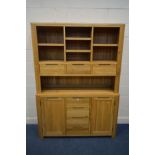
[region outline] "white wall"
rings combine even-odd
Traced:
[[[122,64],[122,70],[120,88],[120,103],[119,114],[118,119],[119,123],[128,123],[129,109],[129,90],[128,88],[129,80],[129,33],[128,28],[129,24],[128,20],[129,16],[128,4],[128,0],[27,0],[27,20],[26,24],[27,32],[26,48],[27,70],[26,68],[27,76],[27,123],[36,123],[37,121],[36,117],[35,96],[35,87],[34,72],[33,59],[31,39],[31,35],[30,22],[66,22],[89,23],[126,23],[125,35],[123,55]]]

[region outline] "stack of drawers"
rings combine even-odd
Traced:
[[[67,102],[66,107],[66,131],[67,135],[82,135],[80,134],[89,135],[90,133],[90,128],[89,113],[90,109],[89,111],[90,106],[89,103],[90,103],[90,99],[88,98],[84,98],[74,97],[72,98],[67,98],[66,101]]]

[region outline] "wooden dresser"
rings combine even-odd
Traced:
[[[55,136],[110,136],[115,137],[116,133],[117,118],[119,103],[119,86],[122,54],[124,35],[124,24],[80,24],[58,23],[31,23],[32,33],[32,38],[34,58],[34,62],[36,86],[36,101],[39,133],[40,137]]]

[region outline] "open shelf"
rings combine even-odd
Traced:
[[[83,41],[79,40],[67,40],[66,43],[66,49],[69,50],[90,50],[91,48],[91,42],[86,40],[81,40]]]
[[[71,37],[76,38],[90,38],[91,36],[91,27],[66,27],[66,37],[70,37],[71,39]]]
[[[63,27],[56,27],[58,26],[49,27],[39,26],[38,28],[37,26],[37,31],[38,43],[53,43],[60,44],[58,43],[62,44],[64,42]]]
[[[39,60],[42,61],[50,60],[59,61],[63,61],[64,59],[64,48],[62,47],[48,47],[50,46],[45,47],[47,46],[43,47],[42,46],[38,48],[39,52]]]
[[[93,47],[93,60],[96,61],[116,61],[117,59],[117,47]]]
[[[95,27],[94,30],[94,44],[118,44],[119,34],[119,28],[107,27]]]
[[[90,61],[90,53],[78,53],[74,52],[72,53],[66,53],[66,60],[69,61]]]
[[[70,77],[66,77],[60,76],[62,77],[56,76],[50,77],[48,76],[44,76],[46,77],[41,77],[41,86],[42,90],[53,90],[51,89],[60,90],[72,90],[70,89],[76,90],[81,89],[88,90],[113,90],[114,88],[114,77],[74,77],[68,76]]]

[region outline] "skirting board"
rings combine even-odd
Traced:
[[[118,117],[118,124],[128,124],[129,122],[129,118],[127,117]],[[37,118],[35,117],[27,117],[26,120],[26,124],[37,124]]]

